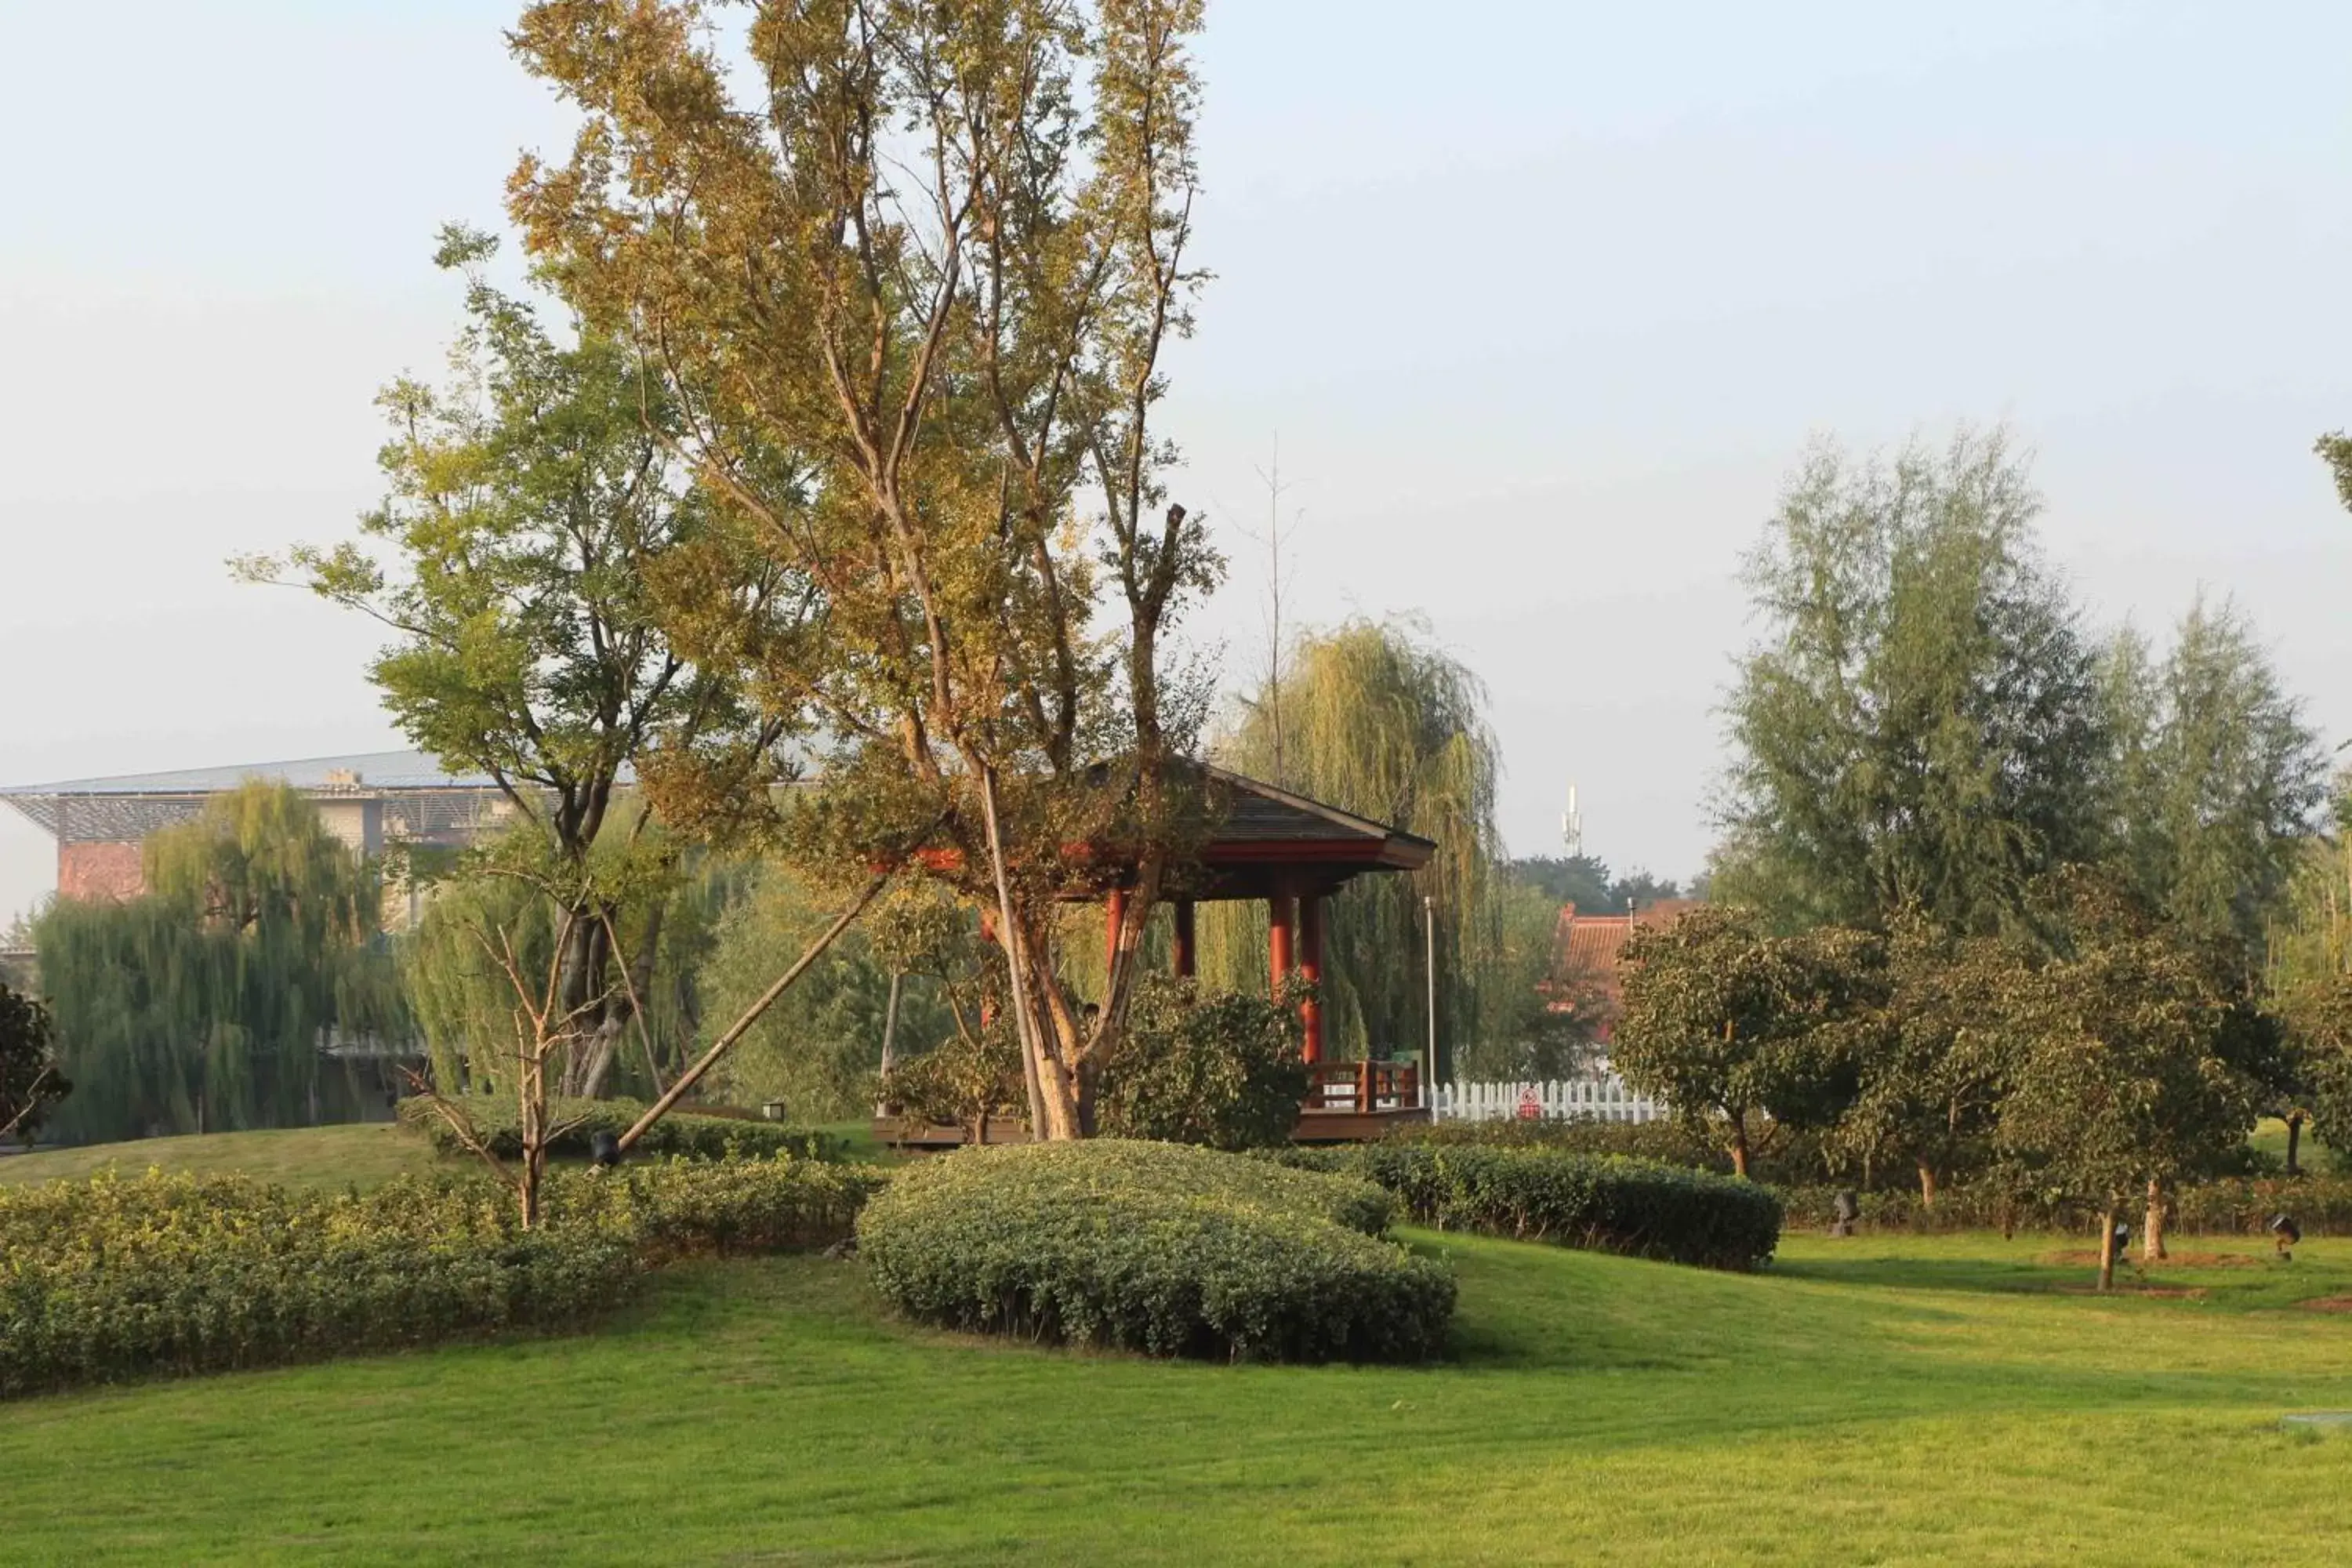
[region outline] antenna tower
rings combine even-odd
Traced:
[[[1582,821],[1578,805],[1577,785],[1571,781],[1568,788],[1566,809],[1561,818],[1561,829],[1567,855],[1570,858],[1580,858],[1583,853]]]

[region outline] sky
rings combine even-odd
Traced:
[[[1832,437],[1861,452],[2000,421],[2035,452],[2048,552],[2099,619],[2159,633],[2200,594],[2235,596],[2330,745],[2352,733],[2352,530],[2310,445],[2352,420],[2352,7],[2336,4],[1585,4],[1504,0],[1445,9],[1369,0],[1211,0],[1197,255],[1213,272],[1196,336],[1175,353],[1166,426],[1186,454],[1171,489],[1220,530],[1234,570],[1196,631],[1237,683],[1264,663],[1265,467],[1279,447],[1290,620],[1411,616],[1486,681],[1503,755],[1502,827],[1515,853],[1557,852],[1564,792],[1578,784],[1587,847],[1617,866],[1685,877],[1705,860],[1730,661],[1754,637],[1735,574],[1808,441]],[[521,150],[563,145],[568,117],[503,51],[511,5],[456,0],[121,0],[102,9],[0,0],[0,143],[12,149],[0,269],[0,784],[397,747],[364,676],[373,626],[295,592],[232,584],[228,556],[342,537],[378,494],[376,387],[439,366],[459,300],[428,259],[441,221],[499,222],[502,183]],[[0,923],[48,892],[54,850],[32,825],[0,808]]]

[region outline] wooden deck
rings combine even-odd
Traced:
[[[1373,1142],[1398,1126],[1428,1121],[1431,1113],[1423,1101],[1417,1070],[1412,1063],[1366,1062],[1321,1063],[1309,1069],[1310,1085],[1289,1141],[1298,1145]],[[967,1129],[949,1124],[908,1125],[903,1118],[882,1114],[873,1121],[877,1142],[903,1151],[933,1152],[960,1147],[971,1141]],[[1019,1111],[1010,1110],[986,1122],[983,1140],[989,1146],[1029,1142],[1028,1128]]]

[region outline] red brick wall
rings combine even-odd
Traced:
[[[79,899],[130,899],[144,891],[142,850],[138,843],[105,842],[71,842],[58,846],[58,889],[60,896]]]

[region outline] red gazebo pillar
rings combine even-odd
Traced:
[[[1278,995],[1294,965],[1293,948],[1293,900],[1287,895],[1277,895],[1268,900],[1270,930],[1269,952],[1270,968],[1270,994]]]
[[[1173,908],[1175,973],[1180,977],[1192,978],[1196,973],[1196,931],[1195,904],[1191,899],[1175,900]]]
[[[1300,952],[1297,968],[1301,977],[1311,984],[1319,984],[1323,972],[1324,946],[1324,898],[1319,892],[1303,895],[1298,901]],[[1303,1058],[1308,1065],[1318,1063],[1323,1058],[1323,1019],[1319,1000],[1310,995],[1300,1004]]]

